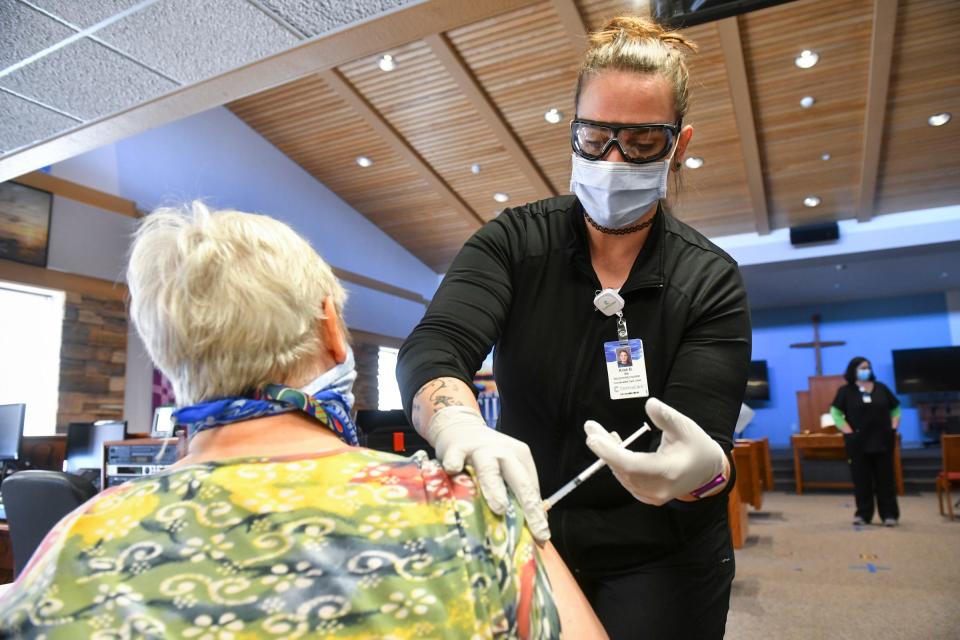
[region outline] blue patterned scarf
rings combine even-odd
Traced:
[[[343,393],[328,389],[311,396],[297,389],[277,384],[266,384],[259,387],[252,398],[227,398],[180,408],[173,413],[176,424],[185,426],[189,437],[206,430],[233,423],[256,418],[276,415],[299,410],[314,417],[347,444],[355,446],[359,444],[356,426],[350,416],[350,403]]]

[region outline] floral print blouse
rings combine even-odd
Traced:
[[[277,458],[247,458],[192,464],[106,490],[61,521],[46,539],[0,604],[0,636],[108,640],[179,637],[200,640],[239,640],[257,638],[559,638],[559,617],[537,550],[515,503],[503,518],[489,511],[470,474],[450,476],[420,451],[409,459],[356,447],[317,455]]]

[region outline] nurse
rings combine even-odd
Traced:
[[[572,194],[507,209],[470,238],[454,261],[424,317],[401,349],[397,370],[406,409],[413,425],[434,447],[448,472],[472,464],[487,502],[496,512],[506,509],[508,486],[524,508],[531,531],[540,541],[552,538],[612,638],[720,638],[724,632],[734,565],[726,513],[732,470],[728,457],[747,378],[751,330],[746,296],[736,262],[702,235],[672,216],[664,205],[670,173],[678,173],[694,130],[683,122],[690,102],[686,53],[696,49],[694,43],[643,18],[618,17],[592,35],[576,88],[576,114],[571,124]],[[471,389],[472,376],[495,344],[494,372],[502,403],[497,431],[486,427]],[[610,465],[550,509],[549,521],[540,501],[596,460],[598,455]],[[619,442],[647,421],[658,428],[624,450]],[[619,366],[622,351],[628,350],[630,366]]]

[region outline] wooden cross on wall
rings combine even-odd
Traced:
[[[812,318],[814,334],[814,339],[812,342],[796,343],[790,345],[791,348],[811,348],[815,349],[816,359],[816,372],[817,376],[822,376],[822,356],[821,349],[826,347],[846,345],[845,341],[820,341],[819,327],[821,319],[820,314],[814,314]]]

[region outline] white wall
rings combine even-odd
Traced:
[[[111,281],[122,282],[130,237],[136,226],[135,219],[112,212],[103,210],[72,200],[55,196],[53,202],[50,233],[48,268],[79,274]]]

